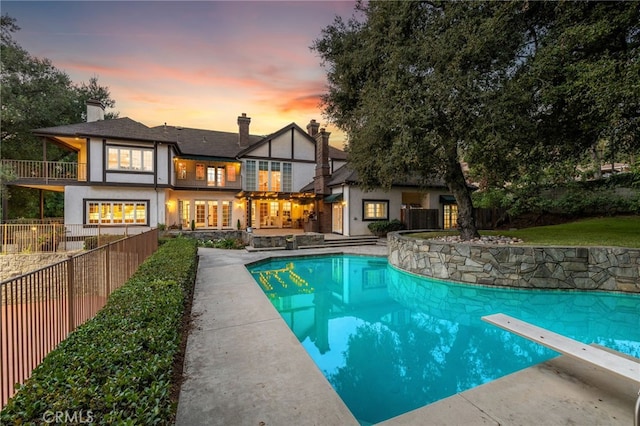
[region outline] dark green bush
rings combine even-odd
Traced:
[[[237,238],[221,238],[223,239],[209,240],[198,240],[198,245],[202,247],[212,248],[229,249],[243,249],[247,246],[241,239]]]
[[[126,284],[111,295],[106,306],[91,320],[81,326],[47,356],[0,413],[0,424],[42,424],[45,411],[90,412],[95,424],[172,424],[176,406],[171,400],[172,373],[175,355],[179,352],[182,315],[195,281],[197,250],[195,239],[175,238],[162,245],[157,252],[144,262]]]
[[[392,221],[380,221],[372,222],[368,224],[368,228],[374,235],[381,236],[385,236],[388,232],[392,232],[401,230],[405,229],[405,225],[397,219],[393,219]]]

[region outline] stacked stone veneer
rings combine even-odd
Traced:
[[[31,272],[52,264],[65,260],[69,257],[70,253],[39,253],[35,254],[8,254],[0,255],[0,281],[2,281]]]
[[[304,233],[304,234],[272,236],[248,234],[249,241],[249,245],[255,248],[286,248],[288,240],[292,243],[288,247],[293,248],[308,246],[320,246],[324,244],[324,235],[320,233]]]
[[[430,277],[482,285],[530,288],[596,290],[617,291],[640,293],[640,249],[634,249],[607,247],[539,247],[519,245],[496,245],[473,243],[454,243],[406,237],[399,233],[389,233],[388,238],[388,258],[391,265],[413,273]]]

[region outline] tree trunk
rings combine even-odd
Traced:
[[[478,232],[473,214],[473,207],[470,192],[466,182],[462,168],[457,155],[457,149],[454,147],[448,154],[445,178],[446,183],[449,189],[455,197],[458,207],[457,223],[461,238],[464,240],[470,240],[480,236]]]

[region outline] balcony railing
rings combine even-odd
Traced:
[[[239,175],[236,175],[236,180],[232,181],[225,179],[224,183],[216,182],[211,182],[206,179],[206,177],[197,177],[195,172],[191,172],[177,171],[175,175],[175,186],[180,187],[189,187],[204,188],[217,189],[215,188],[224,189],[235,189],[239,190],[242,189],[242,183]]]
[[[43,161],[21,160],[2,159],[1,164],[12,172],[12,176],[10,182],[19,181],[31,181],[35,183],[49,183],[53,184],[60,183],[80,181],[86,181],[86,163]]]

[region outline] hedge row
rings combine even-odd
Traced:
[[[166,242],[140,266],[138,270],[126,284],[111,295],[106,306],[91,320],[82,325],[45,358],[41,364],[0,413],[0,424],[50,423],[56,413],[63,413],[66,419],[89,420],[95,424],[171,424],[176,408],[171,398],[172,373],[175,355],[179,353],[181,324],[185,306],[194,284],[197,260],[196,240],[177,238]]]

